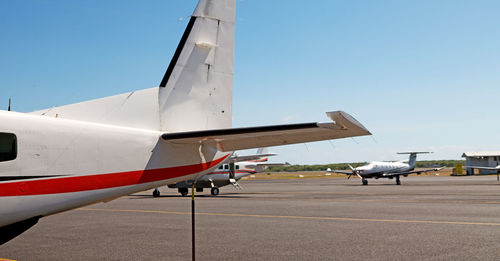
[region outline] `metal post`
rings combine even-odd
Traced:
[[[191,206],[192,212],[192,260],[195,261],[195,185],[193,181],[192,188],[192,202]]]

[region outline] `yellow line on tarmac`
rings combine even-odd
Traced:
[[[0,258],[0,261],[15,261],[17,260],[8,259]]]
[[[323,217],[301,216],[287,216],[275,215],[253,214],[222,213],[201,213],[199,212],[195,215],[216,216],[241,217],[272,218],[285,219],[321,220],[330,221],[350,221],[373,222],[400,223],[410,223],[433,224],[467,225],[496,226],[500,226],[500,223],[474,222],[448,221],[424,220],[415,220],[393,219],[383,219],[361,218],[337,217]],[[149,213],[167,214],[186,215],[191,215],[190,212],[161,211],[157,210],[143,210],[121,209],[108,209],[86,208],[81,208],[77,210],[88,211],[119,212]]]

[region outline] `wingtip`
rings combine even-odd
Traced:
[[[339,110],[340,111],[334,111],[326,112],[326,115],[333,121],[337,124],[343,124],[347,122],[356,126],[361,129],[364,133],[364,135],[372,135],[372,133],[362,124],[352,116],[349,114],[343,111]]]

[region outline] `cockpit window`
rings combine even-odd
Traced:
[[[17,155],[17,139],[15,134],[9,133],[0,133],[0,162],[13,160],[16,159]]]

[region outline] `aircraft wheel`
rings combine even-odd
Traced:
[[[215,187],[214,187],[212,188],[211,189],[211,195],[216,196],[219,194],[219,188]]]
[[[184,196],[188,195],[188,189],[186,188],[180,188],[178,189],[179,193],[181,193],[182,196]]]
[[[368,181],[366,179],[362,179],[362,184],[364,185],[368,185]]]
[[[156,188],[155,188],[152,194],[154,198],[155,197],[160,197],[160,191]]]

